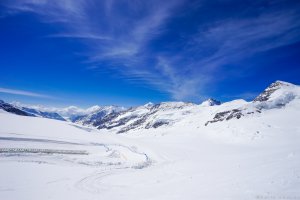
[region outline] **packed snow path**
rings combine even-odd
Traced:
[[[18,153],[35,153],[52,154],[73,154],[82,155],[86,155],[89,154],[85,151],[79,150],[66,150],[48,149],[39,149],[21,148],[0,148],[0,153],[5,153],[10,155]]]

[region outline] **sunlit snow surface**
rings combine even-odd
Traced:
[[[59,199],[158,199],[206,199],[244,199],[300,199],[300,103],[299,98],[294,98],[286,106],[279,108],[274,108],[240,118],[214,123],[204,126],[205,122],[213,117],[216,112],[222,111],[238,107],[251,107],[249,103],[239,100],[212,107],[190,106],[184,110],[173,113],[165,113],[169,118],[176,119],[176,123],[154,129],[138,129],[122,134],[116,134],[112,131],[100,130],[75,125],[71,123],[33,117],[23,117],[0,111],[0,149],[15,148],[29,149],[29,152],[0,152],[0,199],[10,200]],[[36,152],[32,153],[30,149],[41,149],[77,151],[84,151],[88,154],[68,154]]]

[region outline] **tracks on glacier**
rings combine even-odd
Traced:
[[[88,155],[88,152],[83,150],[67,150],[49,149],[44,149],[26,148],[0,148],[0,153],[36,153],[53,154],[65,154],[82,155]]]

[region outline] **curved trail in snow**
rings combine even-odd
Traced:
[[[111,185],[105,185],[102,183],[103,179],[109,176],[113,175],[120,174],[126,170],[134,170],[146,168],[152,164],[152,160],[150,158],[147,154],[143,152],[139,152],[136,148],[130,147],[124,145],[118,144],[114,144],[112,145],[122,147],[127,149],[133,153],[141,155],[145,156],[144,157],[144,161],[136,164],[130,167],[126,166],[113,167],[102,170],[97,171],[82,178],[75,183],[75,187],[81,190],[86,191],[92,193],[100,193],[105,190],[111,189],[111,187],[119,187],[115,183],[113,186]]]
[[[102,184],[103,179],[109,176],[120,174],[129,171],[139,170],[150,166],[153,162],[149,155],[134,146],[128,146],[123,144],[117,143],[88,142],[88,141],[83,142],[42,138],[22,137],[8,137],[2,136],[0,139],[4,145],[2,153],[0,148],[0,159],[5,159],[14,162],[29,162],[43,164],[55,164],[59,165],[66,164],[74,164],[89,167],[94,167],[95,171],[82,177],[73,183],[75,188],[91,193],[98,193],[104,190],[108,190],[113,185]],[[114,184],[113,187],[120,187]]]
[[[75,161],[66,157],[62,160],[80,164],[95,166],[100,166],[99,163],[102,163],[105,167],[104,159],[109,160],[109,158],[116,163],[127,163],[127,168],[131,162],[131,168],[140,169],[148,166],[151,164],[151,160],[147,154],[143,152],[138,151],[136,147],[132,146],[130,147],[122,144],[110,143],[106,143],[86,142],[82,143],[65,141],[57,140],[53,140],[37,138],[28,138],[6,137],[0,137],[0,141],[8,141],[11,143],[4,143],[4,146],[0,150],[4,157],[7,156],[14,157],[18,160],[22,159],[21,155],[29,155],[35,153],[34,159],[37,160],[40,158],[41,154],[37,153],[45,153],[50,155],[55,154],[76,154],[85,156],[92,155],[96,155],[96,156],[100,153],[102,157],[94,157],[88,162],[84,161]],[[35,146],[35,144],[42,145],[48,144],[55,145],[46,148],[43,146]],[[114,164],[110,162],[108,164],[109,166],[116,165],[120,166],[120,164]],[[80,146],[82,147],[80,149],[76,149]],[[98,147],[104,148],[100,150]],[[77,146],[77,148],[73,147]],[[119,158],[119,162],[117,162]]]

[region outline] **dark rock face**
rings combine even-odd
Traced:
[[[229,119],[235,118],[239,119],[243,116],[244,116],[241,112],[241,110],[237,109],[233,109],[230,114],[231,115],[227,116],[226,120],[231,120]]]
[[[215,114],[213,120],[209,121],[206,122],[205,125],[206,126],[210,123],[220,122],[225,120],[227,121],[233,119],[239,119],[244,116],[251,115],[257,113],[261,113],[261,110],[259,109],[257,109],[253,111],[248,111],[248,113],[246,108],[243,109],[241,108],[237,109],[234,109],[227,111],[220,112]]]
[[[123,133],[136,128],[140,126],[141,124],[145,122],[146,118],[147,117],[142,117],[142,118],[135,121],[129,125],[123,128],[116,133]]]
[[[214,117],[213,120],[209,121],[208,120],[205,124],[206,127],[209,123],[221,122],[219,121],[229,120],[234,118],[239,119],[243,116],[244,116],[241,111],[242,110],[237,109],[233,109],[233,110],[221,112],[217,113]]]
[[[152,125],[148,123],[145,128],[147,129],[152,128],[157,128],[164,125],[168,125],[170,123],[167,121],[158,121],[153,124]]]
[[[0,109],[2,109],[10,113],[11,113],[23,116],[34,116],[34,115],[21,110],[12,105],[1,100],[0,101]]]

